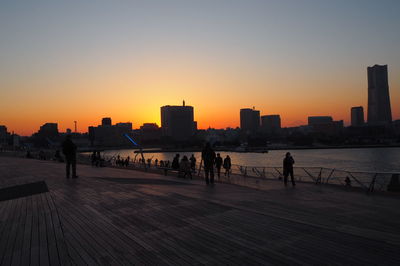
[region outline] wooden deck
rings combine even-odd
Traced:
[[[64,164],[44,161],[0,157],[0,188],[40,181],[46,181],[49,192],[4,201],[0,201],[0,265],[7,265],[167,265],[400,265],[400,196],[371,195],[309,184],[300,184],[295,188],[285,188],[279,182],[271,182],[271,188],[265,191],[218,183],[213,187],[207,186],[199,180],[187,180],[136,171],[78,165],[78,179],[64,179]]]

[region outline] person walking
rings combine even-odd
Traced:
[[[287,152],[285,157],[283,161],[283,167],[284,183],[286,187],[287,185],[288,176],[290,175],[291,177],[292,186],[294,187],[296,185],[294,180],[293,165],[295,162],[293,158],[290,153],[291,152]]]
[[[214,184],[214,169],[215,153],[211,147],[210,143],[207,142],[203,150],[202,151],[202,158],[204,165],[205,176],[206,184],[208,185],[209,183]],[[210,175],[210,180],[209,178]]]
[[[220,153],[217,153],[217,155],[215,159],[215,165],[217,172],[218,180],[220,179],[220,175],[221,169],[223,163],[223,159],[221,158]]]
[[[180,155],[178,154],[177,153],[172,162],[172,169],[177,170],[179,170],[179,159]]]
[[[230,157],[228,154],[224,160],[223,165],[223,166],[225,170],[225,176],[228,176],[228,178],[230,177],[231,161]]]
[[[62,149],[64,156],[65,154],[66,162],[66,178],[70,178],[70,168],[72,168],[72,178],[77,178],[76,171],[76,152],[77,148],[75,144],[72,142],[71,137],[70,135],[67,135],[66,138],[62,144]]]

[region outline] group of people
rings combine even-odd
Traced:
[[[91,155],[91,165],[93,166],[100,167],[104,166],[104,160],[101,156],[100,151],[93,151],[93,153]]]
[[[224,160],[218,152],[217,155],[208,142],[206,144],[201,153],[202,160],[205,174],[205,180],[206,184],[214,184],[214,168],[216,169],[218,178],[220,178],[221,170],[222,166],[225,170],[225,175],[229,177],[231,166],[231,160],[228,154]],[[72,178],[77,178],[76,169],[76,158],[77,146],[72,142],[70,134],[66,138],[62,144],[62,151],[65,157],[66,165],[66,178],[70,178],[71,171],[72,169]],[[179,172],[185,179],[187,177],[192,178],[192,172],[195,172],[196,160],[193,153],[189,159],[186,155],[180,160],[180,155],[177,153],[172,162],[171,167]],[[292,186],[294,187],[296,184],[294,179],[293,166],[295,162],[293,158],[288,151],[283,161],[283,174],[285,187],[287,184],[288,178],[290,174]],[[101,166],[102,159],[99,151],[91,153],[91,161],[93,166]],[[116,162],[117,165],[122,166],[128,166],[130,160],[129,156],[125,159],[123,159],[118,156]],[[169,161],[165,165],[163,161],[160,161],[160,167],[165,167],[169,167]],[[154,161],[158,167],[158,158]],[[151,159],[149,159],[147,163],[151,164]]]
[[[127,156],[125,159],[120,157],[120,156],[119,154],[115,160],[115,165],[123,167],[128,167],[129,165],[130,160],[130,156]]]
[[[204,164],[205,180],[207,185],[212,184],[214,184],[214,166],[217,171],[218,180],[220,177],[221,169],[222,165],[225,170],[225,176],[227,175],[229,178],[231,166],[231,160],[228,154],[224,160],[223,160],[219,153],[216,154],[209,143],[206,143],[206,144],[201,154],[203,163]]]

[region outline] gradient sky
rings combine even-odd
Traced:
[[[111,116],[113,123],[131,121],[135,129],[145,122],[160,122],[160,106],[181,104],[182,100],[195,107],[195,117],[200,128],[213,128],[235,127],[239,125],[239,109],[254,106],[263,114],[280,114],[284,127],[305,124],[309,115],[332,115],[335,120],[343,119],[348,124],[351,106],[364,106],[367,110],[367,66],[386,63],[389,68],[389,81],[393,118],[400,120],[400,0],[294,0],[290,1],[248,0],[183,0],[103,1],[99,0],[59,1],[14,1],[0,1],[0,124],[6,125],[9,130],[24,135],[34,133],[44,122],[58,122],[60,131],[73,127],[73,121],[78,120],[78,131],[87,132],[87,125],[98,125],[102,117]]]

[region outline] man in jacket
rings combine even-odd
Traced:
[[[76,152],[77,148],[75,144],[72,142],[71,137],[70,135],[67,135],[66,138],[62,144],[62,150],[66,160],[66,178],[70,178],[70,168],[72,168],[72,178],[77,178],[76,171]]]
[[[293,187],[296,185],[294,180],[293,165],[295,162],[293,158],[289,152],[287,152],[285,157],[283,161],[283,167],[284,183],[286,187],[287,185],[287,181],[289,173],[290,174]]]
[[[214,184],[214,167],[215,157],[216,157],[215,153],[211,147],[210,143],[207,142],[203,150],[202,151],[202,158],[204,165],[205,176],[206,184],[208,185],[209,183]],[[209,178],[210,175],[210,180]]]

